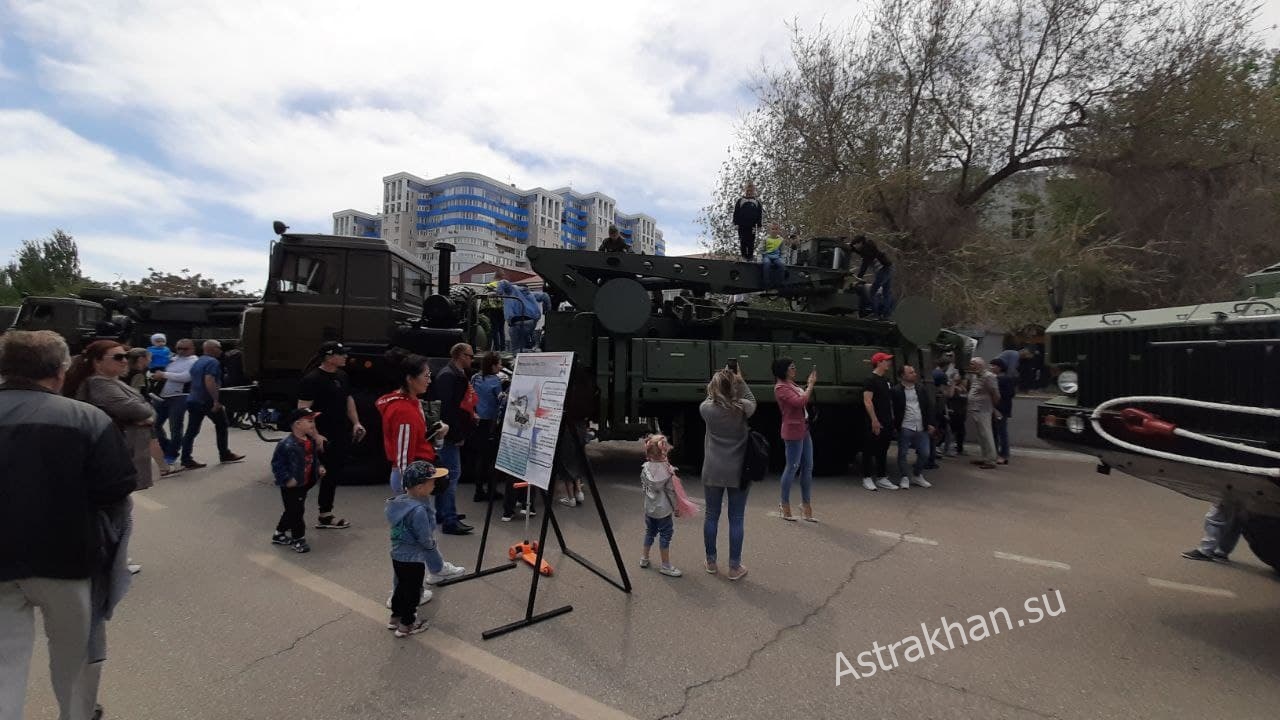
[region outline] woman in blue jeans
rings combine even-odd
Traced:
[[[797,373],[796,365],[789,356],[775,360],[772,369],[776,382],[774,388],[775,396],[781,415],[781,437],[785,446],[785,466],[781,479],[781,501],[779,511],[783,519],[794,522],[796,518],[792,514],[790,504],[790,492],[792,483],[798,476],[801,487],[803,519],[809,522],[817,522],[813,515],[811,504],[811,491],[813,464],[813,443],[809,428],[807,405],[810,401],[817,378],[816,369],[810,369],[806,388],[802,389],[795,381]]]
[[[749,429],[747,421],[756,410],[756,400],[738,370],[722,369],[714,375],[707,387],[707,399],[700,405],[700,413],[706,425],[703,468],[701,476],[706,502],[704,533],[707,572],[713,574],[718,572],[716,543],[722,506],[727,495],[729,522],[729,565],[727,577],[734,582],[748,574],[741,562],[745,510],[749,489],[742,487],[741,475],[747,448]]]

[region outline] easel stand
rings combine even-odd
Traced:
[[[534,610],[541,573],[536,570],[541,567],[546,546],[548,526],[553,526],[560,547],[565,556],[571,558],[625,593],[631,593],[631,584],[587,458],[582,441],[574,429],[562,425],[552,475],[553,488],[556,477],[572,477],[563,463],[566,452],[572,454],[579,464],[586,478],[621,578],[621,582],[615,580],[585,558],[567,547],[563,534],[554,516],[554,501],[552,492],[542,491],[545,513],[540,532],[525,616],[520,620],[482,632],[482,639],[488,640],[572,611],[573,605],[566,605],[535,615]]]
[[[436,585],[440,587],[459,583],[513,569],[517,563],[509,562],[486,569],[482,569],[488,534],[490,529],[495,500],[495,482],[492,472],[489,479],[487,511],[481,536],[478,554],[474,572],[457,577],[443,580]]]

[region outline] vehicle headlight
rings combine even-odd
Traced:
[[[1074,434],[1080,434],[1084,432],[1086,425],[1086,421],[1085,416],[1077,414],[1076,415],[1072,415],[1067,418],[1067,428]]]
[[[1075,371],[1067,370],[1059,374],[1057,382],[1059,390],[1067,395],[1075,395],[1078,390],[1078,375]]]

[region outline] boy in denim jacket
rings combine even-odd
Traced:
[[[295,552],[302,553],[310,552],[310,548],[305,538],[305,504],[307,492],[326,472],[318,457],[313,437],[316,433],[314,419],[319,413],[309,408],[298,408],[288,416],[292,434],[279,441],[273,453],[271,464],[276,486],[280,488],[284,509],[271,540],[273,544],[290,546]]]
[[[460,573],[447,572],[445,562],[437,548],[435,537],[437,524],[431,496],[443,493],[449,484],[436,482],[448,476],[448,468],[437,468],[427,461],[418,460],[408,465],[402,474],[403,493],[387,501],[385,513],[390,526],[391,556],[396,583],[391,602],[392,614],[387,627],[393,630],[396,637],[402,638],[425,631],[428,627],[427,620],[415,617],[427,570],[434,576],[460,574],[462,568],[452,568]]]

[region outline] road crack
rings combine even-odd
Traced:
[[[994,696],[975,691],[965,687],[952,685],[948,683],[932,679],[925,676],[911,673],[904,673],[909,676],[936,686],[952,690],[956,692],[981,698],[1011,709],[1020,710],[1048,720],[1060,720],[1060,716],[1050,713],[1046,713],[1035,708],[1025,706]]]
[[[239,677],[261,662],[277,657],[292,651],[303,641],[323,629],[348,617],[353,611],[349,609],[339,615],[316,626],[294,639],[288,646],[281,649],[256,658],[240,669],[217,681],[219,683]]]
[[[847,576],[820,604],[809,611],[797,622],[780,627],[772,636],[748,655],[744,664],[731,672],[704,680],[684,688],[682,704],[673,712],[660,716],[657,720],[666,720],[680,716],[687,708],[695,692],[703,688],[733,679],[749,670],[757,657],[779,641],[789,632],[803,627],[824,610],[853,582],[859,569],[880,560],[890,554],[904,542],[901,538],[881,552],[871,557],[854,562]]]

